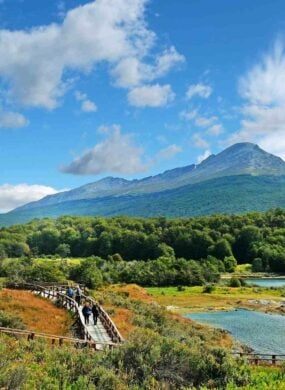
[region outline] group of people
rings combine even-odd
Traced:
[[[86,300],[82,309],[82,313],[84,317],[85,324],[89,326],[89,319],[92,313],[93,317],[93,322],[96,326],[99,315],[99,309],[97,304],[95,303],[91,306],[89,302],[87,301]],[[67,296],[75,300],[79,306],[81,305],[82,297],[82,290],[81,290],[79,285],[78,284],[74,290],[71,286],[68,287],[67,292]]]

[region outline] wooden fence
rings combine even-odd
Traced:
[[[261,364],[274,365],[272,366],[279,365],[285,363],[285,354],[268,354],[258,353],[254,353],[234,352],[236,353],[232,353],[232,355],[241,357],[243,358],[250,363],[256,365],[263,365]]]
[[[58,346],[60,347],[66,344],[72,345],[77,348],[91,348],[96,351],[100,351],[114,348],[118,346],[118,344],[112,343],[104,343],[80,339],[55,335],[44,333],[35,332],[27,330],[15,329],[10,328],[0,327],[0,333],[14,336],[18,338],[25,338],[29,341],[32,341],[36,339],[43,339],[50,342],[52,346]]]
[[[82,339],[95,343],[87,327],[83,322],[79,314],[79,307],[76,301],[68,296],[66,294],[67,285],[52,285],[48,284],[44,285],[40,285],[31,283],[7,283],[5,287],[9,288],[23,290],[27,290],[31,291],[37,295],[41,296],[45,298],[50,299],[57,302],[60,306],[74,313],[77,317],[79,328],[80,335]],[[110,342],[100,343],[103,344],[108,344],[112,348],[116,344],[121,344],[124,340],[122,336],[114,323],[102,306],[98,305],[99,318],[109,336],[112,341]],[[91,303],[91,304],[95,304],[96,302],[93,298],[86,295],[82,293],[82,299]]]

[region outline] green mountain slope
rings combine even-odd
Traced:
[[[148,194],[136,195],[127,195],[115,197],[107,197],[96,199],[69,201],[58,204],[30,209],[19,209],[0,216],[0,225],[7,225],[29,221],[34,218],[55,217],[62,215],[90,215],[113,216],[118,215],[141,216],[159,216],[178,217],[204,215],[219,213],[241,213],[249,211],[262,211],[278,207],[285,207],[285,176],[262,176],[240,175],[214,179],[181,187],[177,189],[170,190]]]

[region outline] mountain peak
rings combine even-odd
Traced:
[[[196,166],[194,164],[169,170],[157,175],[146,177],[142,179],[127,180],[127,179],[109,176],[92,183],[86,184],[78,188],[46,197],[36,202],[31,203],[21,207],[21,210],[44,207],[60,204],[71,201],[103,199],[112,199],[122,196],[131,196],[144,195],[152,193],[157,193],[213,179],[231,176],[245,175],[258,176],[285,176],[285,163],[282,159],[267,152],[262,149],[256,144],[247,142],[241,142],[230,146],[216,155],[212,155]]]

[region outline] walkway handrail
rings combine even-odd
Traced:
[[[77,314],[80,326],[81,334],[84,340],[92,341],[98,343],[94,340],[87,327],[82,321],[79,312],[79,307],[77,303],[74,299],[67,296],[65,290],[62,285],[47,285],[45,286],[37,284],[31,283],[6,283],[6,287],[10,288],[19,289],[29,290],[42,296],[49,299],[57,299],[63,307]],[[112,346],[112,345],[118,343],[122,343],[124,340],[114,323],[106,312],[102,306],[98,305],[99,313],[99,318],[104,326],[112,341],[103,343]],[[84,299],[97,304],[94,299],[83,294],[82,296]]]
[[[107,331],[110,337],[113,342],[121,343],[125,340],[124,339],[120,333],[112,319],[109,316],[102,306],[98,305],[93,297],[83,295],[83,298],[88,301],[93,305],[93,304],[97,304],[97,306],[99,310],[99,317],[103,325]]]
[[[237,356],[245,358],[247,361],[253,364],[257,365],[261,362],[269,362],[273,365],[275,365],[279,363],[284,363],[285,361],[285,354],[273,354],[253,352],[249,353],[243,352],[233,352],[230,354]]]
[[[11,328],[0,327],[0,333],[17,336],[27,337],[28,342],[37,338],[41,338],[51,340],[51,345],[56,345],[56,341],[58,341],[58,345],[61,346],[65,343],[73,344],[77,346],[79,345],[86,346],[95,350],[97,350],[97,346],[103,347],[100,350],[107,346],[110,349],[114,348],[118,346],[118,344],[112,343],[107,344],[102,342],[96,341],[97,342],[92,341],[75,338],[44,333],[27,330]]]

